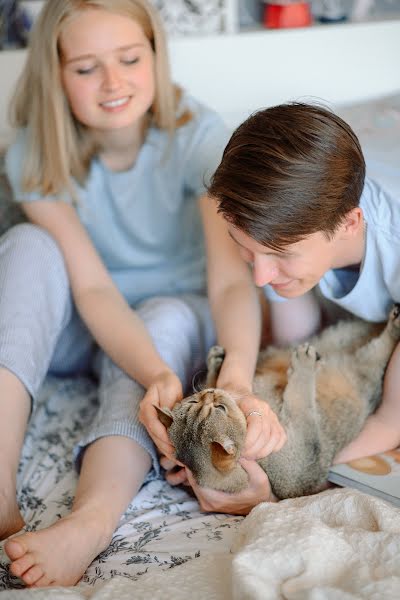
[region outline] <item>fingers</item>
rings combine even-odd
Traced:
[[[266,403],[254,397],[249,397],[241,402],[239,405],[246,417],[247,425],[247,431],[244,448],[241,455],[248,459],[255,460],[268,456],[271,452],[275,452],[281,449],[285,443],[287,438],[285,430],[281,425],[276,415]]]
[[[254,506],[264,501],[277,501],[272,493],[268,478],[266,474],[260,466],[254,461],[248,461],[245,459],[240,459],[240,463],[247,472],[249,477],[249,484],[245,489],[235,494],[230,494],[198,486],[190,470],[186,468],[186,473],[188,481],[191,485],[200,505],[201,511],[212,512],[217,512],[241,515],[247,515]]]
[[[168,437],[167,431],[163,424],[159,421],[156,409],[150,402],[143,400],[140,406],[139,415],[139,419],[146,428],[150,436],[157,447],[160,453],[172,459],[175,454],[175,449]]]
[[[183,463],[182,463],[178,460],[175,458],[173,458],[165,456],[161,456],[160,461],[161,466],[167,471],[169,471],[177,466],[184,467]]]
[[[173,486],[185,484],[187,483],[187,476],[185,470],[185,468],[182,468],[176,471],[167,472],[165,475],[166,479],[169,484]]]

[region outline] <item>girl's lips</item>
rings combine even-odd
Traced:
[[[131,97],[127,96],[125,97],[100,103],[101,108],[109,112],[116,112],[120,110],[123,110],[130,101]]]

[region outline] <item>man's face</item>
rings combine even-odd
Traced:
[[[337,256],[337,248],[340,231],[329,240],[322,232],[313,233],[299,242],[286,246],[284,250],[278,252],[260,244],[243,232],[229,225],[228,227],[230,235],[237,244],[242,258],[252,266],[254,283],[260,287],[270,285],[278,295],[287,298],[292,298],[302,295],[315,286],[327,271],[339,266]]]

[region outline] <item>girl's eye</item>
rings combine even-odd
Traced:
[[[126,58],[121,60],[122,63],[126,65],[131,65],[135,64],[139,62],[139,58],[137,57],[130,59]]]
[[[94,66],[86,68],[78,68],[76,72],[77,72],[78,75],[86,75],[90,74],[94,71],[96,67]]]

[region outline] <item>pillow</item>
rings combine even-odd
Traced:
[[[5,172],[4,153],[0,153],[0,236],[12,226],[18,223],[24,222],[27,220],[19,204],[13,201],[12,192]]]
[[[359,138],[366,160],[368,176],[376,180],[391,193],[400,199],[400,91],[399,93],[369,101],[338,108],[337,113],[350,124]]]

